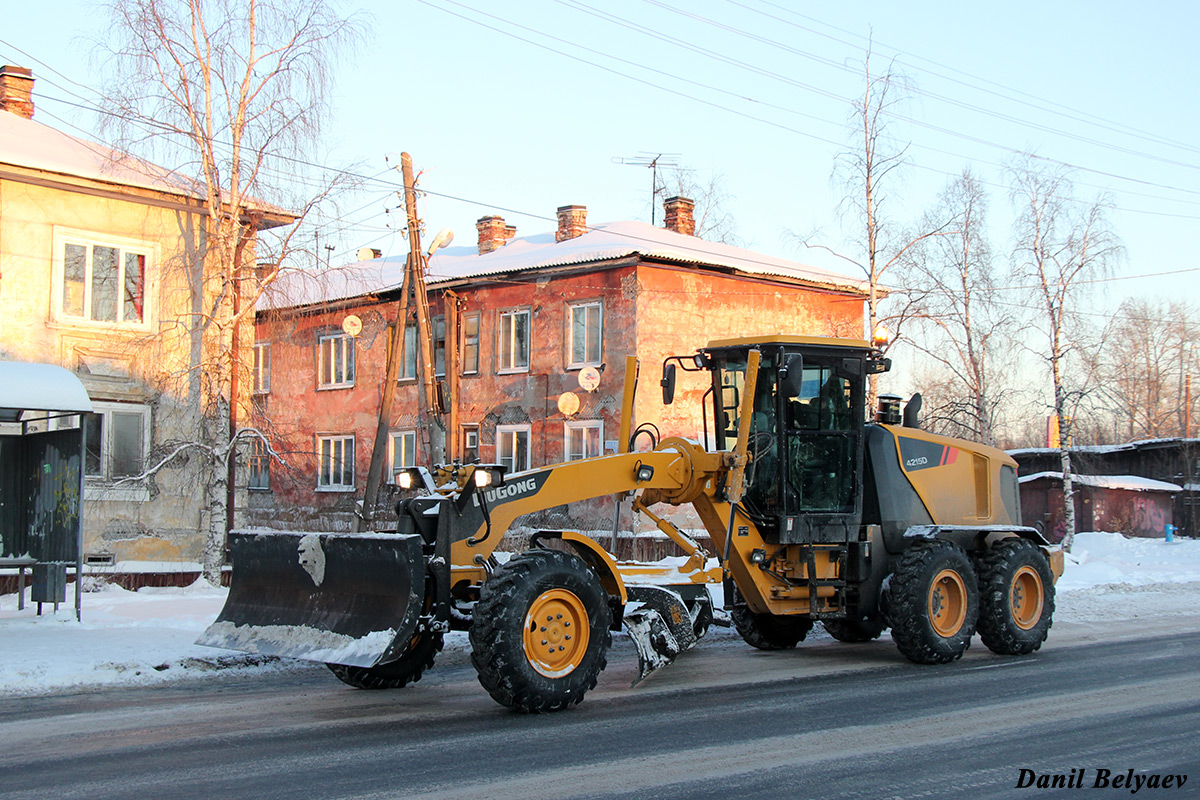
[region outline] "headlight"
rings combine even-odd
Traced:
[[[407,490],[411,489],[418,485],[418,477],[412,469],[403,469],[395,473],[395,481],[399,488]]]

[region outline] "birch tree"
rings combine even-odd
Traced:
[[[695,236],[707,240],[736,246],[740,245],[735,217],[728,211],[729,195],[725,188],[724,176],[719,173],[711,173],[706,179],[699,175],[696,169],[685,166],[676,166],[670,174],[671,191],[676,195],[692,199],[695,204],[694,212]],[[664,196],[670,197],[664,188]]]
[[[922,228],[933,229],[950,220],[949,229],[944,236],[930,237],[911,250],[905,260],[904,281],[905,291],[921,298],[916,323],[922,335],[910,338],[909,343],[937,364],[947,377],[926,400],[926,417],[936,422],[942,432],[995,445],[996,408],[1000,398],[995,359],[1006,330],[1012,326],[1011,316],[996,301],[997,285],[991,249],[985,233],[988,201],[981,185],[968,168],[944,188],[936,207],[924,216]]]
[[[106,87],[109,109],[127,149],[139,149],[191,181],[200,203],[193,220],[181,221],[190,314],[178,322],[189,354],[186,375],[161,375],[162,381],[178,383],[196,428],[188,440],[174,444],[175,451],[199,456],[206,510],[203,570],[208,581],[218,583],[232,502],[230,480],[237,443],[255,431],[239,431],[237,367],[247,351],[239,330],[252,323],[255,302],[288,260],[298,225],[336,182],[319,176],[308,181],[296,159],[312,152],[327,110],[331,64],[361,33],[357,19],[339,17],[325,0],[112,0],[108,7],[111,23],[103,52],[111,77]],[[272,205],[268,199],[284,199],[291,211]],[[277,231],[268,243],[260,234],[270,227]]]
[[[1127,439],[1184,436],[1190,433],[1187,407],[1191,375],[1200,373],[1200,353],[1194,345],[1200,335],[1200,319],[1193,304],[1181,300],[1153,303],[1143,298],[1129,298],[1122,303],[1114,320],[1106,346],[1101,354],[1105,399],[1121,423],[1123,437]]]
[[[851,134],[855,145],[838,156],[834,175],[847,189],[841,208],[844,217],[849,219],[853,252],[848,254],[805,240],[806,246],[824,249],[861,269],[867,283],[867,336],[871,338],[884,322],[891,335],[889,346],[899,340],[903,323],[912,316],[911,298],[899,296],[893,311],[886,315],[881,311],[881,303],[888,294],[884,281],[888,273],[897,267],[910,249],[928,237],[940,235],[946,227],[945,223],[914,233],[901,232],[899,224],[889,214],[889,201],[894,198],[900,170],[906,162],[907,146],[901,146],[891,134],[890,121],[906,94],[905,79],[890,66],[881,72],[873,72],[872,53],[868,50],[864,59],[864,88],[861,96],[852,101]],[[870,376],[869,404],[873,406],[877,391],[878,375]]]
[[[1044,338],[1039,351],[1048,369],[1053,396],[1052,411],[1059,433],[1064,492],[1065,533],[1061,544],[1069,552],[1075,533],[1074,494],[1070,455],[1073,421],[1072,408],[1080,398],[1081,390],[1068,383],[1068,361],[1086,324],[1077,312],[1087,296],[1090,282],[1107,274],[1122,252],[1122,246],[1107,217],[1108,204],[1103,197],[1090,202],[1077,201],[1067,170],[1026,156],[1011,167],[1012,195],[1016,207],[1014,260],[1015,274],[1027,285],[1033,301],[1033,328]]]

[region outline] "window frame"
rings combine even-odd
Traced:
[[[459,456],[461,463],[465,464],[476,463],[480,463],[479,448],[479,424],[462,424],[460,427],[460,451]],[[468,450],[474,450],[474,459],[468,459]],[[469,445],[468,440],[473,438],[475,444]]]
[[[389,430],[387,460],[390,467],[390,474],[386,480],[390,483],[395,483],[395,476],[398,469],[417,466],[417,431],[413,428]],[[408,439],[411,438],[411,445],[408,449],[412,463],[398,464],[396,460],[396,444],[398,439]],[[402,444],[401,452],[405,449]]]
[[[436,316],[430,321],[431,333],[433,340],[434,378],[444,378],[446,370],[446,352],[447,320],[445,316]]]
[[[404,325],[404,332],[401,338],[401,351],[399,368],[397,374],[397,383],[411,383],[417,381],[417,353],[418,349],[417,328],[415,322]],[[390,351],[391,341],[389,337],[389,353]]]
[[[330,329],[317,333],[315,345],[317,390],[322,391],[351,388],[355,385],[356,367],[355,338],[338,329]],[[342,342],[342,360],[344,373],[342,381],[326,381],[325,344],[335,342]],[[330,357],[328,377],[333,378],[333,361]]]
[[[143,470],[150,454],[152,435],[152,411],[149,405],[134,403],[126,403],[92,400],[93,414],[101,418],[100,451],[98,456],[100,467],[100,472],[88,472],[86,442],[87,437],[85,420],[81,417],[80,425],[84,427],[85,449],[84,466],[86,482],[97,484],[110,484],[133,477],[141,472],[131,475],[115,475],[112,468],[114,426],[111,421],[115,413],[141,416],[140,460]]]
[[[462,315],[462,323],[460,327],[461,345],[460,350],[462,354],[461,375],[474,375],[479,373],[481,354],[481,315],[478,311]],[[468,354],[473,351],[473,367],[468,369]],[[472,322],[474,323],[474,335],[467,334]]]
[[[603,362],[604,305],[602,300],[589,300],[569,303],[566,318],[566,353],[567,369],[581,369],[588,366],[599,367]],[[577,311],[585,311],[592,308],[596,309],[598,317],[594,358],[589,358],[587,335],[587,322],[585,316],[584,325],[584,360],[575,360],[575,315]]]
[[[256,341],[253,346],[253,363],[252,368],[253,382],[252,395],[265,395],[270,393],[271,371],[271,343],[266,341]]]
[[[159,245],[128,237],[117,236],[54,225],[52,237],[52,286],[51,317],[57,323],[94,328],[136,331],[152,331],[156,320],[157,266],[160,261],[160,249]],[[90,317],[89,300],[92,290],[92,261],[95,247],[108,247],[118,250],[117,267],[118,271],[117,286],[116,320],[98,320]],[[66,285],[66,249],[68,245],[82,246],[88,255],[85,269],[83,303],[84,313],[81,317],[70,313],[65,309],[64,296]],[[128,252],[144,257],[141,291],[142,308],[140,321],[122,320],[124,307],[122,292],[125,284],[125,257]]]
[[[356,471],[355,466],[355,435],[338,433],[316,433],[315,437],[316,470],[316,492],[355,492]],[[342,444],[342,473],[339,477],[344,481],[339,483],[325,483],[325,466],[324,461],[326,456],[322,445],[327,442],[331,445],[338,443]],[[350,483],[344,483],[347,463],[349,465]],[[345,454],[347,441],[349,445],[350,458],[348,460]],[[332,480],[333,474],[332,468],[328,474]],[[331,446],[330,458],[333,458]]]
[[[532,441],[530,424],[509,424],[505,425],[497,425],[495,437],[495,463],[506,465],[508,473],[524,472],[532,468]],[[513,436],[513,455],[510,460],[501,456],[501,445],[502,437]],[[522,466],[516,463],[517,450],[516,445],[517,438],[523,434],[525,441],[525,462]],[[512,462],[510,467],[509,460]]]
[[[496,338],[496,374],[516,374],[530,372],[533,333],[532,328],[532,312],[529,307],[501,310],[497,315]],[[521,316],[525,317],[526,340],[524,344],[524,365],[516,364],[518,355],[515,351],[517,326],[514,321]],[[506,318],[511,318],[513,322],[506,342],[504,332]],[[506,355],[513,362],[505,367]]]
[[[589,419],[585,420],[568,420],[564,422],[563,446],[564,462],[583,460],[602,456],[604,452],[604,423],[602,419]],[[589,453],[587,447],[587,438],[586,433],[582,440],[584,446],[582,452],[577,456],[573,455],[571,442],[572,434],[578,431],[589,431],[596,430],[596,453]]]
[[[250,440],[250,450],[247,456],[247,491],[270,491],[270,468],[271,458],[267,444],[263,439],[256,437]]]

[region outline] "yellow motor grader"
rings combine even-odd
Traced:
[[[360,688],[395,688],[415,681],[431,666],[448,630],[466,628],[480,682],[497,702],[524,713],[563,709],[580,701],[604,669],[612,631],[626,629],[638,649],[641,679],[694,645],[713,622],[732,624],[749,645],[768,650],[796,647],[818,620],[834,638],[846,642],[870,641],[888,628],[902,655],[919,664],[958,660],[977,631],[986,647],[1000,654],[1027,654],[1041,647],[1053,620],[1054,583],[1062,571],[1062,552],[1020,521],[1016,463],[1003,451],[918,430],[913,400],[901,415],[898,399],[884,399],[872,422],[865,421],[867,376],[888,370],[889,362],[866,341],[796,336],[716,340],[692,355],[667,358],[661,382],[664,403],[672,403],[678,370],[707,373],[711,389],[704,394],[705,443],[670,437],[635,452],[630,427],[638,364],[628,363],[618,453],[505,475],[498,465],[458,464],[402,471],[397,482],[416,491],[397,505],[398,531],[350,534],[256,531],[231,534],[232,580],[227,603],[201,644],[325,662],[342,681]],[[531,535],[530,548],[500,564],[494,553],[502,537],[518,516],[609,494],[626,500],[680,546],[687,559],[675,565],[619,563],[596,539],[576,531],[542,530]],[[712,541],[719,567],[698,543],[654,511],[660,504],[691,505]],[[723,607],[714,608],[709,586],[723,582]]]

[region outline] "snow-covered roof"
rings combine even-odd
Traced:
[[[1090,445],[1076,446],[1068,449],[1073,453],[1103,454],[1157,447],[1167,445],[1187,443],[1200,443],[1200,439],[1175,437],[1166,437],[1131,441],[1126,443],[1103,445]],[[1018,448],[1005,451],[1011,456],[1016,457],[1023,455],[1056,455],[1062,451],[1058,448]]]
[[[76,375],[62,367],[48,364],[24,362],[0,361],[0,410],[13,411],[31,410],[69,412],[73,413],[92,412],[93,408],[86,390]]]
[[[1181,487],[1175,484],[1132,475],[1118,475],[1117,476],[1074,474],[1072,478],[1073,483],[1094,488],[1113,489],[1136,491],[1153,491],[1175,493],[1183,491]],[[1026,483],[1042,479],[1050,479],[1063,480],[1062,472],[1041,472],[1035,474],[1019,477],[1019,483]]]
[[[441,249],[429,259],[427,281],[429,285],[502,274],[617,260],[635,256],[681,264],[729,270],[744,274],[786,279],[839,291],[865,294],[868,290],[867,282],[817,267],[687,235],[632,220],[595,225],[582,235],[559,243],[552,232],[514,239],[495,251],[480,255],[472,245]],[[341,300],[392,290],[402,285],[406,256],[394,256],[353,263],[344,267],[318,272],[299,270],[281,274],[262,307],[281,308]]]
[[[101,144],[73,136],[41,123],[12,113],[0,112],[0,166],[8,165],[124,186],[153,190],[190,198],[204,198],[203,188],[193,179]],[[246,205],[267,214],[291,216],[282,209],[254,198],[245,198]]]
[[[1124,444],[1078,446],[1069,448],[1070,452],[1075,453],[1101,454],[1135,450],[1135,443],[1122,443]],[[1021,455],[1057,455],[1062,451],[1058,448],[1020,448],[1005,451],[1014,458]]]

